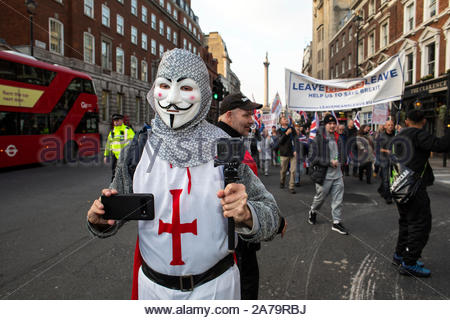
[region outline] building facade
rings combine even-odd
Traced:
[[[302,67],[301,69],[303,74],[310,76],[312,76],[311,54],[311,48],[312,42],[310,42],[304,49],[303,53],[302,62]]]
[[[123,113],[130,125],[137,129],[153,117],[153,112],[145,98],[155,77],[160,58],[165,51],[178,47],[183,48],[201,56],[209,63],[210,74],[215,74],[216,63],[202,49],[203,37],[198,18],[191,9],[190,0],[82,0],[78,1],[60,0],[37,0],[37,7],[33,16],[34,35],[33,48],[35,57],[46,62],[62,65],[88,73],[93,78],[99,100],[100,118],[100,132],[104,139],[111,126],[111,115],[115,113]],[[11,0],[1,6],[0,21],[9,23],[0,23],[0,38],[4,39],[11,46],[24,53],[30,54],[30,23],[26,7],[23,0]]]
[[[339,27],[339,23],[348,12],[352,0],[313,0],[313,32],[311,50],[311,73],[314,78],[321,79],[328,79],[330,66],[328,56],[329,58],[329,47],[328,45],[332,37],[337,31]]]
[[[400,117],[401,122],[404,118],[405,114],[409,109],[420,106],[426,114],[428,130],[439,135],[443,134],[447,107],[450,94],[449,84],[450,58],[450,9],[449,0],[354,0],[351,5],[350,16],[342,21],[341,26],[329,43],[330,78],[347,78],[360,76],[368,73],[391,56],[401,51],[406,52],[404,73],[405,89],[402,101],[393,103],[391,112]],[[362,111],[363,121],[371,121],[370,107]]]
[[[218,62],[217,67],[217,73],[221,76],[220,80],[228,93],[232,94],[240,92],[240,80],[236,75],[231,69],[231,65],[232,61],[229,55],[225,42],[219,32],[212,32],[205,36],[205,43],[209,49],[209,51]]]

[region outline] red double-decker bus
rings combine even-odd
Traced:
[[[0,51],[0,167],[6,167],[41,162],[52,162],[60,160],[71,161],[90,158],[98,154],[100,147],[100,142],[98,130],[98,109],[97,98],[91,77],[84,73],[75,71],[65,67],[45,63],[28,56],[14,52]]]

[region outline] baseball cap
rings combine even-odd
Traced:
[[[336,123],[336,119],[330,114],[327,114],[324,118],[323,123],[324,121],[324,125],[326,125],[328,123],[332,122]]]
[[[220,115],[237,108],[244,110],[251,110],[258,109],[262,108],[262,104],[255,103],[253,102],[245,96],[240,93],[236,94],[227,95],[221,103],[220,110]]]

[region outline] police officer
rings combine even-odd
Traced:
[[[124,119],[123,115],[119,114],[114,114],[112,117],[114,128],[110,132],[107,139],[104,155],[104,163],[107,164],[109,156],[111,158],[112,168],[112,177],[111,182],[114,178],[117,161],[123,148],[131,142],[135,134],[133,130],[129,127],[124,124]]]

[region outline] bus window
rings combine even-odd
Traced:
[[[18,133],[18,129],[17,114],[13,112],[0,112],[0,135],[17,135]]]
[[[79,133],[83,134],[90,133],[98,133],[98,124],[99,118],[98,113],[88,112],[86,112],[76,129],[75,133]]]
[[[83,79],[83,92],[86,93],[91,94],[95,94],[95,91],[94,86],[91,80],[89,80]]]
[[[49,86],[51,82],[54,78],[56,76],[56,72],[26,65],[5,60],[0,60],[0,78],[6,80],[22,82],[35,85],[45,86]]]

